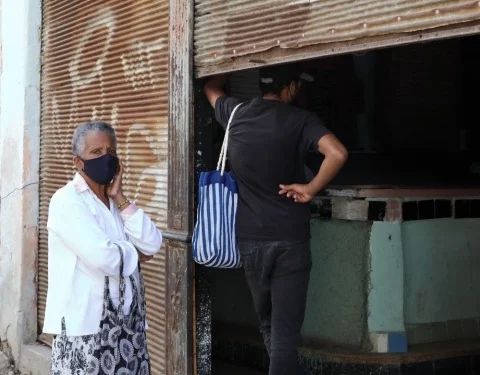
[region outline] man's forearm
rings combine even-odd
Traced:
[[[345,163],[347,159],[346,155],[337,157],[333,156],[327,156],[321,165],[317,174],[314,178],[309,184],[309,189],[312,195],[315,195],[327,186],[327,185],[338,173],[341,169]]]
[[[216,100],[220,97],[224,95],[224,91],[223,89],[227,82],[229,76],[225,75],[218,75],[211,78],[207,82],[204,87],[204,92],[208,100],[213,107],[215,107]]]

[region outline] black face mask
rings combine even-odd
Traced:
[[[107,185],[110,183],[117,172],[119,164],[118,158],[110,154],[106,154],[98,158],[87,160],[83,160],[84,164],[83,170],[85,174],[95,182],[101,185]]]

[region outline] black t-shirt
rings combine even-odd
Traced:
[[[310,236],[310,210],[308,204],[295,203],[292,199],[279,194],[279,184],[306,183],[304,158],[306,151],[318,151],[318,140],[329,132],[317,115],[286,104],[280,101],[256,98],[251,101],[243,103],[236,111],[231,125],[228,149],[228,159],[231,169],[238,184],[239,194],[236,223],[236,233],[238,238],[247,239],[285,241],[308,240]],[[240,100],[223,95],[216,101],[215,112],[217,120],[225,129],[231,113]]]

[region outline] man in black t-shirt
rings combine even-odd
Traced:
[[[228,156],[231,169],[238,184],[239,194],[236,223],[236,233],[247,280],[260,321],[260,327],[270,359],[270,375],[294,375],[303,373],[299,364],[297,350],[301,343],[301,328],[303,323],[311,265],[310,238],[310,211],[308,203],[339,171],[347,159],[347,151],[338,139],[330,133],[318,116],[302,109],[288,105],[293,101],[303,82],[301,73],[289,66],[280,66],[260,69],[260,86],[263,96],[242,104],[235,113],[230,129]],[[204,91],[209,101],[214,108],[217,121],[225,128],[232,111],[241,101],[225,95],[223,88],[226,82],[226,76],[217,76],[206,83]],[[305,177],[304,156],[309,151],[319,151],[325,158],[316,176],[309,183]]]

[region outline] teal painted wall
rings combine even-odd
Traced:
[[[366,317],[367,276],[370,229],[372,223],[312,219],[312,244],[313,266],[303,333],[307,339],[324,340],[350,346],[360,347],[367,331]],[[253,327],[257,327],[257,319],[249,292],[243,274],[243,270],[210,270],[213,320]]]
[[[312,245],[313,265],[307,307],[307,312],[303,331],[305,338],[317,341],[326,341],[356,347],[364,347],[366,332],[400,331],[429,323],[453,321],[480,317],[480,301],[478,287],[480,283],[480,219],[446,219],[398,223],[376,222],[356,222],[312,219]],[[241,270],[210,270],[213,320],[257,328],[257,319],[243,273]],[[428,342],[431,338],[423,339],[417,334],[414,342]]]
[[[443,219],[435,220],[406,222],[402,224],[402,236],[404,257],[405,287],[405,323],[414,324],[473,318],[480,317],[480,219]]]
[[[404,273],[402,239],[402,224],[391,222],[374,222],[371,233],[370,242],[370,282],[368,327],[370,332],[401,332],[405,330],[404,321],[404,296],[403,292],[404,284]]]

